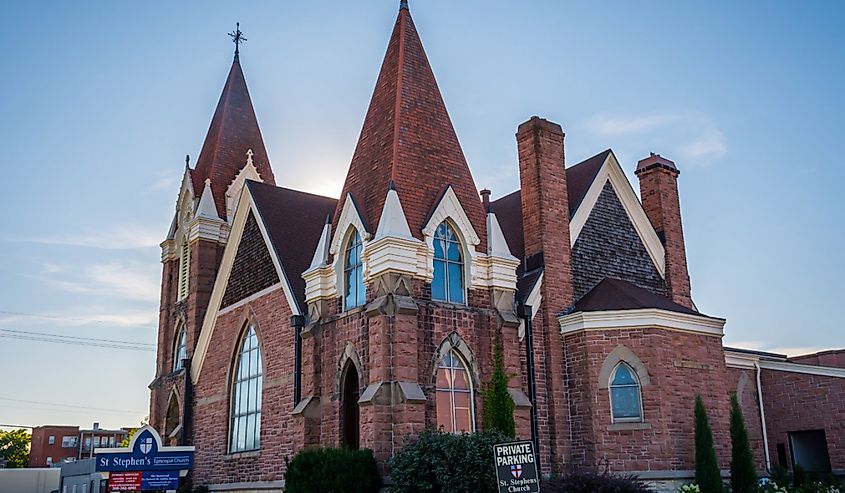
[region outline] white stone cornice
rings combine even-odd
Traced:
[[[371,233],[366,229],[361,215],[351,195],[347,194],[339,217],[336,231],[334,233],[329,252],[336,257],[341,250],[350,226],[353,226],[358,232],[361,237],[363,243],[367,242],[371,237]]]
[[[624,172],[611,151],[597,174],[570,222],[570,237],[571,245],[574,245],[607,182],[609,181],[648,253],[660,275],[665,278],[665,254],[663,245],[654,229]]]
[[[333,266],[327,265],[309,269],[301,275],[305,281],[305,298],[307,304],[322,299],[330,299],[336,297],[338,293],[335,272]]]
[[[418,260],[424,245],[421,241],[413,237],[405,238],[390,236],[383,236],[368,243],[364,253],[364,262],[365,266],[364,273],[365,282],[369,283],[377,277],[389,272],[405,274],[421,278],[418,266]]]
[[[409,239],[413,239],[409,226],[396,190],[391,187],[388,191],[375,236],[375,240],[387,237],[391,237]]]
[[[726,366],[745,369],[753,369],[756,362],[763,370],[779,371],[795,373],[840,378],[845,378],[845,369],[836,367],[832,367],[802,364],[790,362],[783,359],[775,359],[755,354],[735,351],[726,348],[725,353]]]
[[[721,337],[724,333],[725,320],[701,315],[686,314],[659,309],[648,308],[644,309],[596,311],[597,312],[576,312],[558,317],[561,331],[564,335],[582,331],[601,330],[614,330],[644,328],[659,328]]]
[[[423,233],[426,238],[426,242],[433,248],[433,238],[436,228],[444,221],[448,218],[455,224],[463,240],[469,245],[471,250],[481,242],[451,185],[446,189],[437,206],[430,216],[429,220],[423,229]]]
[[[177,246],[175,239],[168,239],[160,243],[161,251],[161,261],[162,263],[173,260],[177,260],[179,258]]]

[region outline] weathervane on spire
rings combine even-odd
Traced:
[[[408,2],[408,0],[400,0],[400,10],[405,9],[409,9]]]
[[[236,24],[236,30],[228,34],[232,39],[232,41],[236,44],[235,55],[235,60],[239,60],[239,45],[248,40],[243,36],[243,32],[239,28],[239,21]]]

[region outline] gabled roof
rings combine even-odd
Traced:
[[[652,308],[687,314],[699,315],[698,312],[678,304],[666,297],[655,294],[626,281],[610,278],[605,278],[574,304],[574,312],[586,312],[616,310],[630,310]]]
[[[237,56],[233,62],[192,175],[194,190],[202,190],[204,181],[210,177],[216,207],[220,217],[226,220],[226,202],[225,193],[229,185],[245,165],[247,158],[247,151],[251,149],[254,153],[252,158],[262,180],[271,184],[275,183],[270,164],[241,66]]]
[[[365,221],[376,231],[390,182],[394,182],[396,191],[401,202],[412,234],[421,240],[426,215],[431,211],[438,196],[448,184],[452,186],[474,229],[482,234],[485,230],[485,216],[478,193],[413,21],[407,7],[399,11],[356,148],[344,185],[341,197],[351,194],[360,206]],[[342,203],[334,215],[335,232]],[[485,249],[487,245],[482,236],[480,248]]]
[[[277,256],[282,265],[283,270],[301,310],[305,312],[305,283],[301,274],[308,269],[327,217],[333,213],[337,203],[335,199],[248,180],[246,184],[257,208]]]
[[[524,256],[524,243],[521,204],[521,192],[518,190],[491,202],[491,208],[496,214],[505,237],[513,255],[521,260]],[[565,169],[566,174],[570,217],[574,216],[596,176],[612,151],[609,149]]]

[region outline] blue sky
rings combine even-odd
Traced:
[[[339,194],[395,17],[398,1],[324,2],[4,2],[0,10],[4,23],[4,69],[0,84],[0,158],[5,177],[0,253],[0,424],[133,425],[147,414],[148,384],[154,376],[154,352],[14,339],[21,331],[136,342],[155,343],[160,269],[158,246],[171,222],[185,153],[197,156],[231,61],[233,46],[226,35],[238,20],[248,39],[241,58],[278,184],[333,196]],[[566,131],[566,155],[571,165],[611,146],[632,181],[636,160],[653,151],[675,160],[681,171],[680,188],[694,298],[702,312],[727,318],[725,344],[796,353],[844,345],[842,321],[835,310],[845,298],[843,166],[837,149],[845,129],[845,34],[841,28],[845,5],[840,2],[534,2],[411,0],[412,12],[479,188],[492,188],[494,199],[518,188],[515,127],[534,113],[560,123]]]

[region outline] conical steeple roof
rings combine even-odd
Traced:
[[[485,248],[485,215],[475,185],[407,5],[403,3],[398,15],[353,158],[346,179],[335,217],[335,227],[347,193],[351,193],[361,208],[365,221],[376,232],[390,183],[394,182],[396,191],[403,207],[412,236],[422,239],[422,228],[447,186],[451,185],[481,241],[480,248]]]
[[[210,125],[207,135],[192,175],[194,190],[203,190],[203,185],[206,179],[210,179],[216,207],[221,218],[226,219],[226,203],[225,192],[238,173],[246,164],[248,149],[253,151],[252,159],[262,181],[275,185],[274,178],[240,62],[236,54]]]

